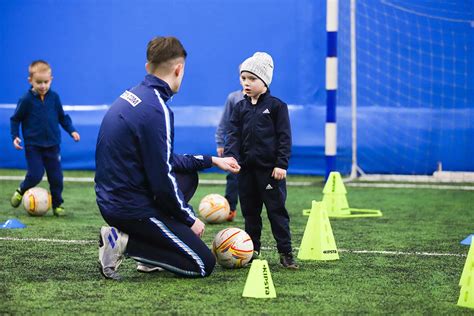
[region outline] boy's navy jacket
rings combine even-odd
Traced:
[[[253,105],[247,96],[235,106],[232,115],[230,122],[230,130],[225,147],[225,156],[231,156],[235,158],[242,167],[250,167],[271,168],[278,167],[287,170],[291,151],[291,129],[287,105],[276,97],[271,96],[269,90],[258,98],[257,104]]]
[[[99,132],[96,149],[96,161],[95,190],[100,211],[108,216],[123,219],[135,219],[156,217],[157,209],[169,214],[190,227],[194,224],[196,217],[192,207],[186,203],[182,193],[179,189],[176,181],[175,172],[195,171],[211,167],[212,161],[210,156],[177,155],[173,153],[174,123],[173,113],[166,103],[171,98],[173,93],[167,83],[152,75],[147,75],[140,84],[124,92],[110,107],[103,119]]]
[[[22,129],[22,133],[25,145],[33,145],[43,147],[49,147],[61,144],[61,136],[59,124],[70,134],[75,131],[70,116],[65,114],[58,94],[51,90],[46,93],[42,101],[38,93],[30,89],[25,95],[20,98],[13,116],[10,117],[11,136],[13,140],[19,136],[19,127],[21,122]]]

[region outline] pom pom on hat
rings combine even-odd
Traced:
[[[248,58],[242,63],[240,68],[240,72],[246,71],[252,73],[258,77],[264,82],[267,87],[271,84],[273,74],[273,70],[274,66],[272,57],[268,54],[264,52],[256,52],[254,55]]]

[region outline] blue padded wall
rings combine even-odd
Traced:
[[[173,35],[181,39],[189,54],[182,88],[170,104],[175,112],[176,122],[175,147],[178,153],[215,153],[214,134],[227,93],[238,89],[238,64],[256,51],[266,51],[274,57],[275,69],[271,92],[290,105],[290,115],[293,131],[293,153],[290,163],[290,173],[309,174],[324,174],[325,70],[326,39],[325,24],[325,1],[301,0],[203,0],[134,0],[77,1],[0,0],[0,144],[0,168],[25,168],[24,153],[13,149],[9,133],[9,118],[19,97],[28,89],[27,66],[34,59],[44,59],[52,64],[54,79],[52,88],[59,93],[65,105],[80,105],[66,108],[83,139],[77,144],[63,133],[62,156],[64,169],[94,169],[94,155],[96,136],[105,108],[128,87],[135,85],[144,77],[145,51],[147,42],[156,35]],[[461,10],[451,3],[426,0],[415,2],[404,0],[374,2],[359,0],[357,17],[359,105],[358,112],[358,140],[359,162],[366,172],[430,174],[435,170],[438,160],[449,170],[474,170],[474,160],[473,41],[473,26],[468,23],[449,22],[453,20],[472,21],[472,6],[461,0],[453,1],[468,7]],[[338,146],[337,169],[345,174],[350,170],[351,150],[350,78],[348,1],[340,1],[339,57],[338,126]],[[418,32],[428,26],[436,36],[429,42],[410,37],[410,25],[418,26]],[[395,54],[384,56],[386,46],[396,49],[395,44],[411,48]],[[417,51],[425,51],[434,56],[452,56],[444,59],[425,60]],[[436,93],[416,94],[431,85]],[[400,88],[393,90],[397,82],[407,82]],[[446,71],[438,72],[437,64],[442,64]],[[80,107],[86,105],[99,107],[95,109]],[[421,75],[406,77],[407,72]],[[469,62],[467,67],[460,60]]]

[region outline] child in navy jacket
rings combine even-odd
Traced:
[[[37,185],[41,181],[46,169],[52,199],[52,206],[54,215],[59,216],[65,215],[65,210],[62,205],[63,177],[61,165],[60,150],[61,137],[59,125],[78,143],[80,136],[72,124],[71,118],[65,114],[58,94],[49,89],[53,78],[50,65],[41,59],[30,63],[28,80],[32,86],[25,95],[20,98],[15,111],[10,120],[13,145],[17,150],[22,150],[19,128],[21,124],[28,170],[24,180],[11,198],[11,205],[16,208],[21,204],[23,194],[29,189]]]
[[[277,98],[270,95],[269,86],[271,82],[273,73],[273,60],[269,54],[258,52],[242,63],[240,70],[241,74],[240,78],[245,98],[236,105],[232,114],[229,137],[225,147],[225,155],[234,157],[242,167],[239,176],[239,192],[242,214],[245,220],[245,229],[249,234],[254,244],[254,258],[258,256],[261,246],[262,219],[261,215],[263,204],[265,204],[273,235],[276,241],[281,263],[285,268],[298,269],[292,253],[291,237],[289,225],[289,215],[285,206],[286,196],[286,176],[291,150],[291,129],[287,105]]]

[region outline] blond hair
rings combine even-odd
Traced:
[[[29,77],[33,77],[34,73],[47,71],[51,72],[51,68],[49,64],[46,61],[42,60],[36,60],[31,63],[28,68],[29,73]]]

